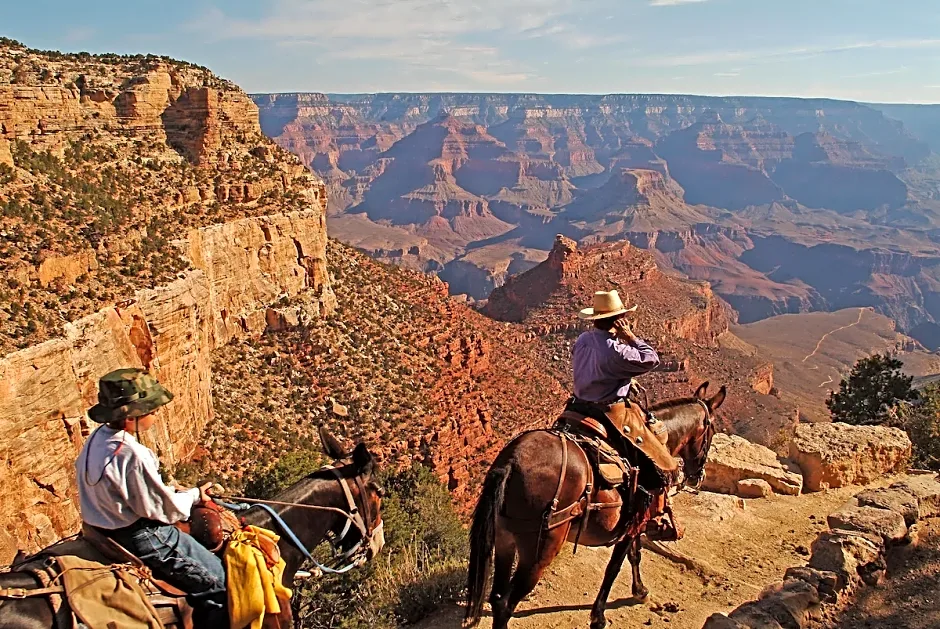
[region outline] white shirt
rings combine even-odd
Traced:
[[[195,488],[180,492],[164,484],[159,472],[158,458],[150,449],[139,443],[132,434],[102,425],[89,436],[76,462],[76,469],[82,519],[90,525],[109,530],[126,527],[142,517],[170,524],[189,518],[193,505],[199,502],[199,489]]]

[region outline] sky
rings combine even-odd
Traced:
[[[0,36],[12,37],[34,48],[74,51],[163,54],[204,65],[250,92],[314,91],[332,93],[412,92],[669,93],[826,97],[875,102],[940,102],[940,0],[555,0],[164,0],[149,2],[130,0],[31,0],[24,2],[5,0],[0,17]]]

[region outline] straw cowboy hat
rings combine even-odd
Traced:
[[[612,317],[622,314],[636,311],[638,306],[634,305],[629,308],[625,307],[617,291],[613,290],[611,291],[598,291],[594,293],[593,300],[593,307],[589,308],[583,309],[578,314],[579,318],[586,320],[594,320]]]

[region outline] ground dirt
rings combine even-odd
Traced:
[[[817,625],[814,629],[935,629],[940,627],[940,552],[940,519],[935,518],[919,522],[919,540],[916,546],[899,548],[890,554],[888,560],[888,578],[882,586],[862,590],[855,601],[843,612],[830,615]]]
[[[678,629],[699,629],[711,613],[730,611],[745,601],[754,599],[766,585],[780,581],[787,567],[806,564],[810,547],[819,532],[827,528],[826,517],[862,488],[855,486],[795,497],[781,496],[746,501],[744,510],[712,507],[713,499],[723,504],[734,499],[725,496],[680,494],[675,501],[676,509],[686,526],[685,539],[667,546],[692,558],[704,568],[697,572],[646,550],[643,555],[642,572],[645,584],[652,593],[645,603],[631,598],[631,580],[628,562],[613,589],[609,600],[607,617],[611,627],[668,627]],[[579,548],[573,557],[569,545],[552,565],[537,588],[520,606],[511,627],[515,629],[565,629],[588,626],[591,607],[610,554],[610,549]],[[453,604],[417,626],[421,629],[458,629],[463,611],[461,605]],[[479,625],[485,629],[492,626],[488,614]],[[924,628],[937,624],[897,626]],[[885,479],[875,485],[881,486],[895,479]],[[854,625],[833,625],[843,629]]]

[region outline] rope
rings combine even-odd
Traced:
[[[214,500],[219,504],[234,511],[242,511],[254,505],[268,505],[300,508],[338,513],[352,520],[352,515],[340,508],[270,500],[255,499],[238,496],[213,496]]]

